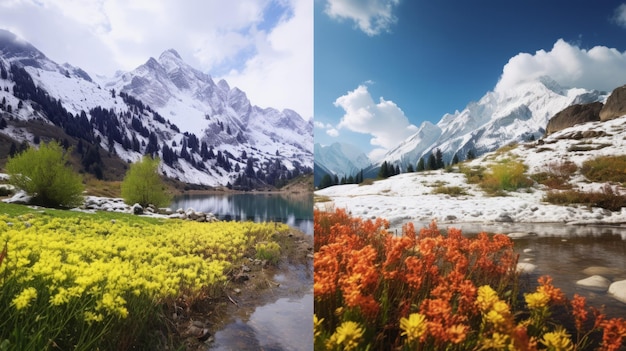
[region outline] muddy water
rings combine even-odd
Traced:
[[[533,290],[537,284],[537,278],[543,275],[550,275],[553,279],[553,284],[563,290],[570,299],[576,293],[586,297],[589,304],[598,308],[605,305],[605,312],[610,317],[626,317],[626,304],[615,299],[607,294],[605,290],[588,288],[577,285],[576,281],[590,277],[582,271],[590,267],[602,267],[606,272],[603,276],[612,281],[622,280],[626,279],[626,226],[569,225],[563,224],[475,224],[455,224],[447,225],[439,224],[440,228],[454,227],[462,230],[465,235],[471,235],[483,231],[494,233],[517,233],[518,238],[514,239],[514,250],[520,254],[519,261],[533,264],[537,266],[533,272],[524,274],[522,280],[524,290]],[[416,224],[416,228],[420,228],[425,224]]]

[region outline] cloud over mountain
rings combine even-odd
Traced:
[[[335,106],[343,108],[345,112],[338,126],[338,129],[345,128],[355,132],[372,135],[374,137],[369,141],[372,145],[380,147],[368,155],[371,159],[376,159],[381,156],[392,147],[396,146],[398,142],[413,134],[417,131],[417,127],[409,122],[403,111],[392,101],[388,101],[381,97],[378,103],[375,103],[366,85],[359,85],[356,89],[336,99]]]
[[[534,54],[520,53],[510,59],[503,69],[501,77],[495,89],[497,91],[505,91],[525,82],[532,81],[542,76],[549,76],[563,86],[610,91],[619,86],[623,85],[626,74],[626,52],[621,52],[616,49],[603,46],[596,46],[587,50],[558,39],[550,51],[540,50]]]

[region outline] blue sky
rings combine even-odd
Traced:
[[[225,78],[232,87],[238,87],[246,93],[253,104],[263,107],[292,108],[306,119],[313,118],[313,0],[131,0],[0,0],[0,28],[8,30],[34,45],[51,59],[61,64],[66,62],[82,68],[92,75],[112,76],[117,70],[129,71],[144,63],[151,57],[157,58],[164,50],[174,48],[188,64],[212,75],[215,80]]]
[[[394,0],[315,0],[314,13],[314,100],[315,141],[325,145],[337,141],[355,144],[375,158],[410,134],[424,121],[438,122],[443,115],[463,109],[469,102],[478,100],[497,85],[504,90],[517,82],[540,73],[549,75],[564,85],[609,90],[626,83],[626,1],[536,0],[513,2],[508,1]]]

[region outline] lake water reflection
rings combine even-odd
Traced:
[[[272,221],[283,222],[308,234],[313,235],[313,197],[312,193],[302,194],[264,193],[259,194],[243,193],[235,194],[203,194],[183,195],[175,198],[170,207],[174,210],[181,208],[185,210],[191,208],[197,211],[210,212],[217,216],[220,220],[234,220],[245,221],[249,220],[257,222]]]

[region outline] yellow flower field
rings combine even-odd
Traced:
[[[224,284],[227,279],[225,274],[229,267],[249,253],[254,254],[254,247],[258,242],[268,240],[274,232],[288,230],[286,225],[270,223],[232,222],[202,223],[173,220],[152,223],[81,216],[65,218],[30,213],[15,217],[0,214],[0,249],[5,248],[5,257],[0,262],[0,311],[6,318],[0,322],[0,350],[4,342],[11,349],[66,349],[64,345],[77,349],[90,349],[112,347],[111,339],[104,343],[99,340],[110,330],[112,334],[131,332],[129,325],[148,322],[153,318],[148,311],[158,311],[160,303],[174,300],[182,294],[191,295],[210,292]]]

